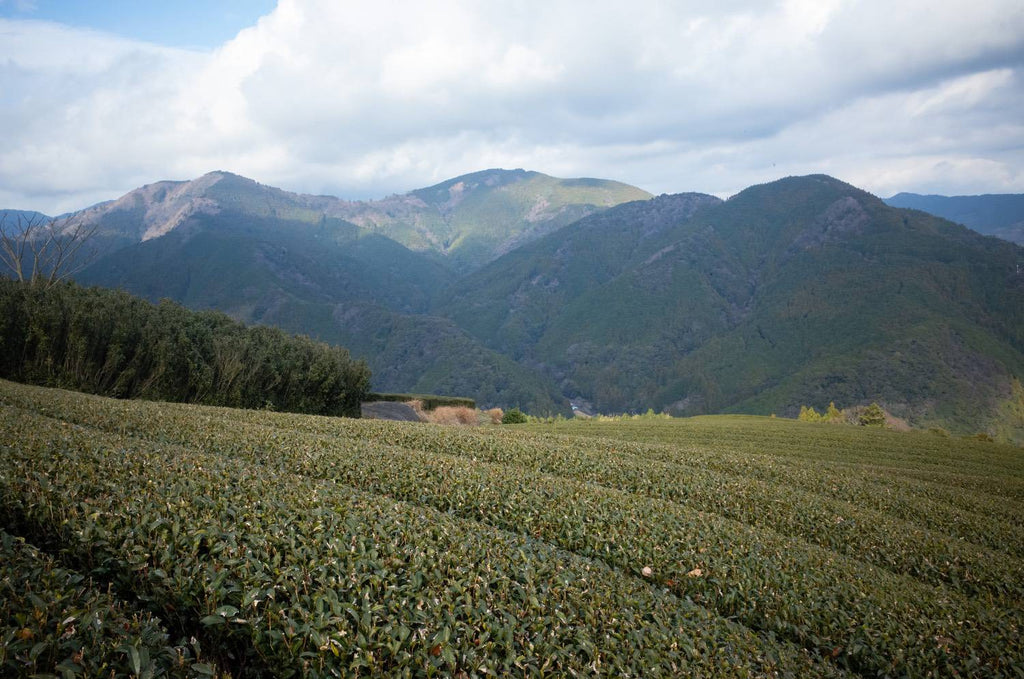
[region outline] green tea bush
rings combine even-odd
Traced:
[[[167,632],[158,619],[121,601],[89,578],[59,565],[54,559],[6,532],[0,532],[0,675],[7,677],[75,676],[140,677],[190,677],[204,672],[211,676],[216,673],[214,667],[195,658],[194,647],[186,645],[171,646]]]

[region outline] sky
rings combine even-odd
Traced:
[[[699,191],[726,197],[748,186],[790,175],[827,173],[884,197],[902,191],[943,194],[1024,193],[1024,3],[1019,0],[706,0],[518,0],[498,3],[473,0],[179,0],[173,4],[120,0],[0,0],[0,206],[57,214],[115,198],[148,182],[191,179],[213,170],[231,171],[286,190],[363,199],[405,192],[472,171],[495,167],[530,169],[561,177],[601,177],[628,182],[656,194]]]

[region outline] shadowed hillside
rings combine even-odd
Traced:
[[[932,216],[890,208],[875,197],[828,176],[789,178],[749,189],[724,202],[685,193],[622,206],[584,220],[509,255],[473,274],[444,310],[486,344],[522,360],[542,364],[568,396],[587,399],[602,411],[665,409],[682,415],[724,411],[794,414],[801,404],[884,402],[889,409],[920,424],[939,421],[966,429],[985,423],[1012,394],[1013,378],[1024,373],[1024,278],[1016,268],[1024,259],[1021,248],[989,239]]]

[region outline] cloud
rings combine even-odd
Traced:
[[[564,176],[606,176],[659,192],[699,190],[724,194],[787,174],[827,171],[883,195],[900,190],[1022,192],[1024,9],[1016,0],[882,3],[846,0],[787,0],[770,5],[751,1],[618,3],[526,0],[517,3],[281,0],[275,10],[213,52],[172,50],[52,24],[0,19],[0,116],[7,137],[0,151],[0,204],[53,211],[76,208],[93,199],[114,197],[140,184],[166,178],[191,178],[213,169],[228,169],[287,189],[364,197],[406,190],[484,167],[525,167]]]

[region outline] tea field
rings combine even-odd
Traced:
[[[0,381],[0,676],[277,677],[304,676],[943,677],[1024,677],[1024,450],[981,441],[739,416],[620,422],[573,422],[476,428],[347,419],[109,399]]]

